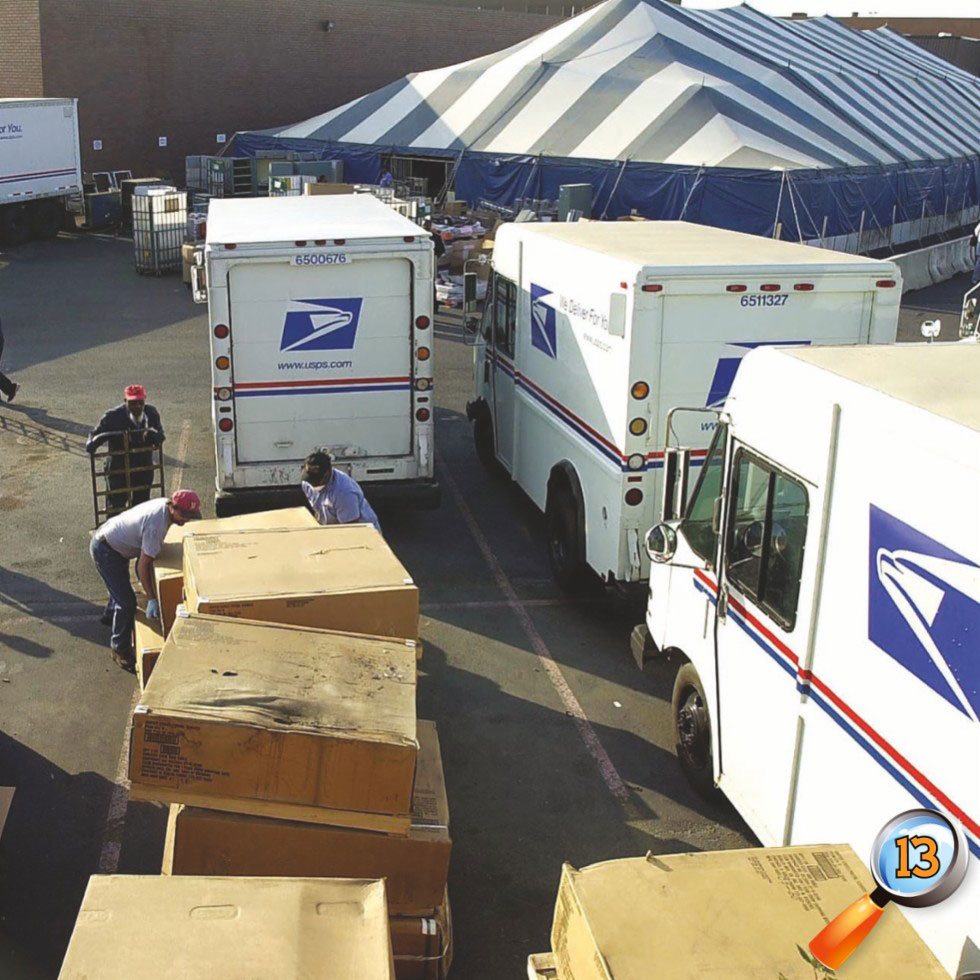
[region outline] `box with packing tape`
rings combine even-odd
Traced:
[[[714,976],[809,980],[827,973],[812,960],[807,943],[838,913],[874,887],[867,868],[847,845],[816,845],[655,856],[608,861],[578,870],[563,866],[551,937],[558,980],[688,980],[692,977]],[[885,913],[871,942],[863,943],[846,963],[847,980],[926,980],[948,976],[899,910]]]
[[[135,649],[136,669],[140,690],[144,689],[156,662],[164,646],[164,638],[160,621],[148,618],[143,610],[138,610],[135,617]]]
[[[171,806],[164,851],[162,873],[178,875],[214,875],[385,878],[390,914],[430,916],[443,900],[447,882],[451,847],[448,806],[437,734],[434,722],[418,721],[419,752],[412,802],[412,825],[406,837],[231,813],[195,807]]]
[[[130,745],[129,773],[132,797],[400,834],[408,833],[417,748],[415,703],[416,669],[414,646],[410,641],[365,637],[211,617],[178,618],[133,715]]]
[[[405,916],[392,914],[389,921],[397,980],[445,980],[450,968],[453,952],[452,921],[448,895],[446,891],[438,909],[431,913],[421,916]]]
[[[306,507],[295,507],[254,513],[232,517],[200,520],[181,525],[172,525],[167,532],[162,548],[154,561],[154,576],[157,595],[160,606],[164,637],[168,634],[173,624],[177,607],[183,600],[183,541],[186,536],[200,533],[207,534],[223,531],[256,529],[313,528],[318,526],[316,519]]]
[[[414,582],[374,526],[352,524],[300,529],[242,531],[194,535],[184,539],[184,579],[185,605],[192,612],[379,636],[418,639],[419,594]]]
[[[384,881],[313,879],[174,877],[123,875],[97,876],[90,878],[58,980],[156,980],[164,976],[192,980],[242,980],[245,976],[282,980],[335,980],[355,977],[359,980],[395,980]]]

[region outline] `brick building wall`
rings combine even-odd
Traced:
[[[141,175],[182,174],[186,154],[216,152],[215,134],[287,124],[319,114],[414,71],[445,66],[499,50],[558,23],[558,18],[517,12],[440,8],[407,3],[354,0],[293,0],[279,4],[256,0],[39,0],[45,95],[78,97],[83,164],[86,171],[128,168]],[[167,148],[157,146],[160,136],[167,136]],[[102,140],[102,151],[93,150],[93,140]],[[322,28],[323,21],[334,22],[329,33]]]
[[[41,51],[39,19],[39,0],[1,0],[0,5],[0,97],[27,97],[43,95]]]

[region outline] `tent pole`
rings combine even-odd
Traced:
[[[626,168],[629,159],[624,159],[624,160],[613,186],[607,199],[606,205],[599,220],[605,220],[607,215],[609,206],[615,194]]]
[[[786,181],[787,172],[783,168],[774,218],[773,231],[772,237],[776,238],[778,234],[781,234],[781,224],[779,220],[783,191]]]
[[[689,203],[705,169],[703,163],[699,168],[694,180],[682,207],[678,220],[683,220]]]

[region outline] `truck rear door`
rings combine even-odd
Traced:
[[[339,459],[403,456],[411,454],[412,263],[405,257],[353,257],[345,264],[317,265],[295,264],[308,256],[298,256],[288,260],[244,262],[232,267],[228,281],[238,463],[295,462],[317,447],[328,448]]]

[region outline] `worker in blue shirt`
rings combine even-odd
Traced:
[[[320,525],[360,523],[370,523],[380,532],[380,524],[375,513],[367,501],[358,483],[349,475],[333,468],[330,455],[319,449],[305,458],[301,481],[301,487]]]

